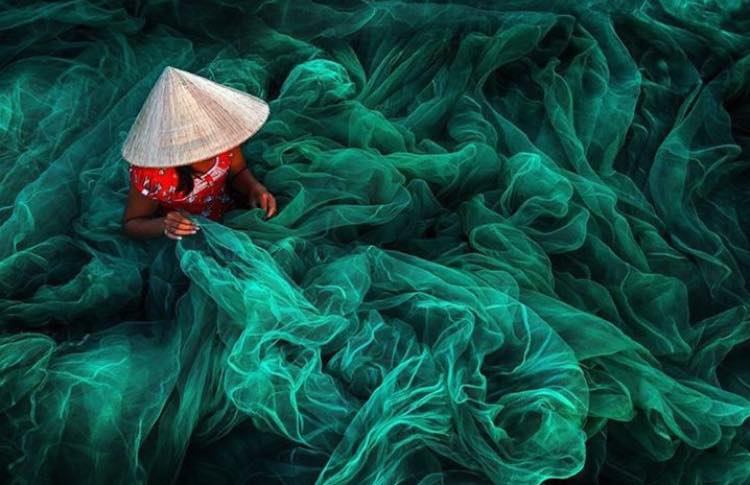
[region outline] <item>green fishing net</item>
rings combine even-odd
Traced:
[[[750,484],[750,296],[747,279],[750,268],[750,5],[740,0],[487,1],[443,2],[269,0],[197,2],[73,0],[54,2],[0,0],[0,483],[370,484]],[[253,172],[277,198],[280,212],[268,220],[261,209],[232,210],[221,223],[195,217],[204,230],[182,239],[131,240],[120,228],[129,180],[121,146],[151,87],[168,64],[264,98],[271,104],[269,122],[241,148]]]

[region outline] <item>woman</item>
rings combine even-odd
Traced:
[[[267,218],[276,214],[276,199],[251,173],[240,149],[240,144],[259,130],[268,117],[269,107],[263,100],[244,92],[167,65],[161,74],[138,115],[123,145],[122,155],[129,163],[130,187],[123,219],[123,229],[127,235],[139,238],[165,236],[175,240],[196,233],[200,228],[188,215],[199,214],[214,220],[221,220],[226,211],[236,207],[262,207]]]
[[[186,214],[199,214],[214,220],[220,220],[226,211],[236,207],[261,207],[266,213],[266,218],[273,216],[277,210],[275,198],[261,183],[257,181],[248,167],[239,146],[211,158],[186,165],[163,169],[159,168],[133,166],[129,167],[130,185],[123,221],[123,228],[126,234],[138,238],[148,238],[164,235],[173,239],[180,239],[184,236],[195,234],[199,228]]]

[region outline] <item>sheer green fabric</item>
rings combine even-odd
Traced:
[[[749,275],[750,9],[741,1],[475,1],[459,3],[263,1],[175,2],[0,2],[0,455],[0,481],[14,483],[151,483],[490,484],[593,483],[750,484],[750,314]],[[128,179],[120,147],[147,93],[166,64],[178,67],[265,98],[272,108],[268,123],[241,148],[254,173],[277,197],[280,213],[265,221],[261,209],[231,211],[221,224],[199,217],[203,230],[182,240],[132,240],[120,231]]]

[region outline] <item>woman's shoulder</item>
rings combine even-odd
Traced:
[[[175,192],[178,182],[178,177],[175,169],[171,167],[160,168],[158,167],[146,167],[130,165],[129,170],[130,179],[137,191],[146,196],[151,197],[166,198]]]

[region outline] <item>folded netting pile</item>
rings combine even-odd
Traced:
[[[750,484],[750,56],[750,5],[740,0],[525,0],[455,2],[264,0],[114,2],[100,0],[0,1],[0,483],[373,484]],[[120,226],[129,182],[121,146],[153,83],[168,64],[267,99],[271,117],[241,148],[253,172],[277,198],[280,213],[266,220],[262,209],[231,210],[221,223],[195,216],[203,230],[182,240],[129,238]]]

